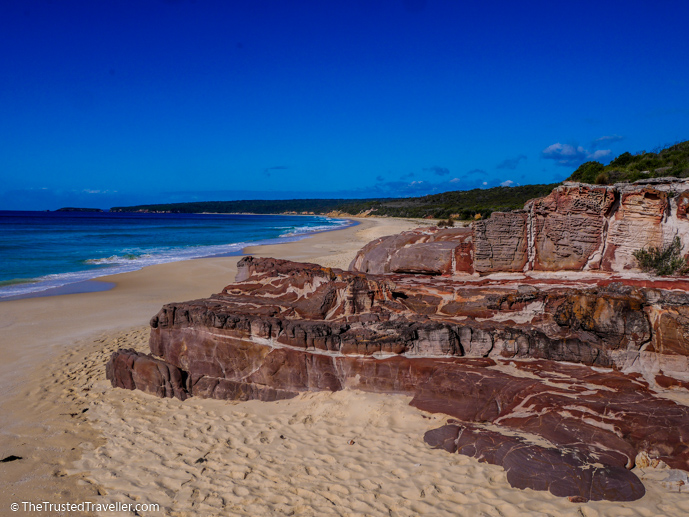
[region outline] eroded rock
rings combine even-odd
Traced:
[[[556,496],[567,497],[576,502],[584,502],[592,500],[634,501],[644,496],[645,490],[644,486],[634,474],[622,467],[600,465],[596,460],[578,452],[534,444],[520,437],[507,435],[480,427],[453,423],[425,433],[424,439],[430,446],[472,457],[480,461],[502,466],[506,471],[507,479],[511,486],[522,489],[547,490]]]
[[[599,186],[567,182],[553,190],[548,196],[527,202],[524,209],[506,213],[494,212],[489,219],[474,222],[470,228],[442,230],[435,228],[420,229],[375,240],[361,250],[350,266],[350,270],[378,274],[395,272],[440,275],[454,275],[476,273],[483,275],[499,272],[600,270],[610,272],[622,272],[637,269],[633,252],[644,247],[668,245],[678,235],[685,253],[689,253],[689,221],[686,216],[689,203],[689,179],[659,178],[654,181],[644,180],[631,184],[618,184],[611,186]],[[454,262],[450,262],[450,247],[454,248]]]

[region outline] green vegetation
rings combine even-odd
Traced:
[[[70,207],[65,207],[55,210],[58,212],[103,212],[103,210],[98,208],[92,208]]]
[[[671,243],[661,248],[651,247],[638,250],[633,253],[639,264],[639,266],[643,271],[652,272],[659,276],[678,275],[685,274],[689,269],[686,259],[681,256],[682,243],[677,235]]]
[[[138,212],[207,213],[251,213],[255,214],[308,213],[322,214],[333,212],[355,215],[364,212],[377,216],[447,219],[472,219],[488,217],[493,211],[509,211],[523,208],[525,202],[531,199],[548,195],[558,184],[530,185],[512,187],[498,187],[487,189],[476,189],[469,191],[454,191],[420,197],[389,199],[314,199],[222,201],[165,204],[111,208],[112,212]]]
[[[626,181],[632,182],[640,179],[671,176],[676,177],[689,177],[689,140],[669,146],[656,149],[650,152],[643,151],[633,154],[626,152],[622,154],[605,166],[597,161],[590,161],[583,164],[567,179],[592,184],[608,184]]]
[[[183,213],[236,213],[273,214],[291,212],[295,213],[312,212],[319,214],[328,212],[353,200],[339,199],[295,199],[291,200],[253,200],[196,202],[144,205],[128,207],[112,207],[111,212],[160,212]],[[357,202],[366,200],[356,200]]]

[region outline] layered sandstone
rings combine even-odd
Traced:
[[[397,273],[415,273],[437,275],[450,275],[459,272],[472,273],[473,231],[469,228],[420,228],[415,230],[377,239],[369,243],[359,252],[349,269],[372,274]]]
[[[594,281],[474,278],[421,274],[363,274],[280,260],[245,258],[240,261],[237,282],[208,299],[166,305],[151,321],[150,357],[124,350],[113,355],[107,373],[114,386],[143,389],[159,396],[275,400],[293,397],[303,391],[352,389],[408,394],[419,409],[447,414],[460,420],[428,443],[504,465],[513,486],[544,489],[579,500],[596,499],[631,500],[643,496],[643,487],[629,470],[640,452],[676,468],[689,469],[689,407],[670,399],[689,393],[689,351],[684,336],[689,334],[689,283],[678,279],[658,283],[602,277]],[[445,241],[419,230],[407,241],[416,246],[442,244],[467,233],[457,230],[444,232]],[[381,263],[359,266],[389,268],[400,247],[380,251]],[[538,444],[514,438],[515,431],[539,438]],[[575,481],[564,479],[566,471],[578,472]],[[511,454],[515,448],[527,448],[530,453]]]
[[[489,219],[473,223],[472,227],[460,229],[453,233],[443,230],[424,229],[379,239],[361,250],[350,266],[351,270],[372,273],[406,272],[451,275],[475,273],[483,275],[498,272],[598,270],[606,272],[621,272],[636,269],[637,265],[633,253],[640,248],[666,245],[679,235],[685,253],[689,252],[689,221],[687,217],[687,205],[689,201],[689,181],[675,178],[662,178],[609,186],[599,186],[566,182],[546,197],[529,201],[524,209],[507,213],[493,213]],[[399,257],[413,257],[414,267],[400,266]],[[428,245],[439,239],[442,234],[443,251],[433,249]],[[455,262],[450,261],[454,250]]]

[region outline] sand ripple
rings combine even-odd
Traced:
[[[295,399],[271,403],[257,402],[228,403],[214,400],[191,399],[183,402],[173,399],[160,399],[138,392],[114,389],[104,380],[102,366],[113,349],[124,346],[146,350],[147,331],[143,329],[119,335],[83,362],[83,371],[71,373],[77,385],[89,388],[80,395],[88,402],[88,421],[101,433],[101,445],[95,447],[87,445],[75,471],[99,489],[107,501],[158,503],[169,516],[216,515],[288,515],[407,516],[418,515],[517,516],[521,515],[566,516],[686,515],[689,510],[689,495],[670,491],[651,479],[646,480],[648,493],[642,500],[630,503],[601,503],[574,504],[546,493],[510,488],[502,468],[428,448],[422,441],[423,432],[444,422],[442,416],[426,414],[408,406],[409,397],[370,394],[354,391],[303,394]]]

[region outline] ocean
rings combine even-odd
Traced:
[[[351,225],[349,221],[318,216],[252,215],[234,214],[167,214],[84,212],[36,212],[0,211],[0,299],[38,295],[63,287],[69,292],[69,286],[102,276],[136,270],[149,265],[212,256],[239,255],[244,246],[284,242],[303,238],[311,233],[342,228]]]

